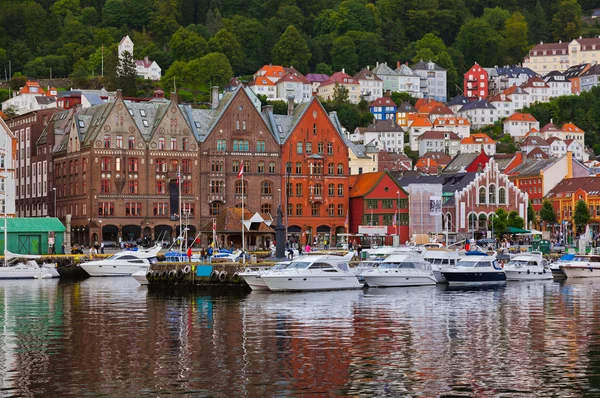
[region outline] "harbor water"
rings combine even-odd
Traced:
[[[107,396],[111,397],[164,396],[170,394],[182,396],[249,397],[286,396],[471,396],[476,397],[563,396],[600,396],[600,280],[533,283],[518,282],[495,287],[457,288],[445,286],[369,289],[353,291],[285,294],[256,293],[214,296],[200,292],[156,291],[139,286],[132,278],[92,278],[77,282],[52,280],[0,281],[0,397],[54,396],[59,397]]]

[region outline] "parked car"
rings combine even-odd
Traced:
[[[488,238],[485,238],[477,240],[477,245],[484,247],[495,246],[496,242],[496,240],[494,239]]]

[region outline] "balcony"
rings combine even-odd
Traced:
[[[218,201],[225,203],[226,203],[225,196],[222,194],[209,194],[208,198],[208,202],[209,204],[213,202]]]
[[[477,82],[477,78],[473,77],[467,77],[466,80],[468,82]]]
[[[310,197],[310,202],[313,203],[322,203],[323,201],[323,195],[321,194],[311,194]]]

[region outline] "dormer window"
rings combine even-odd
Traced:
[[[140,116],[145,117],[146,117],[146,113],[144,109],[140,109],[139,112],[140,112]]]
[[[143,126],[145,127],[149,127],[149,124],[147,120],[142,120]]]
[[[78,121],[79,128],[84,128],[85,126],[83,121],[81,120]]]

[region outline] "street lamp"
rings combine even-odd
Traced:
[[[56,211],[56,187],[54,187],[52,188],[53,192],[53,206],[54,210],[53,217],[57,218]]]
[[[278,189],[278,199],[279,207],[281,207],[281,189]]]

